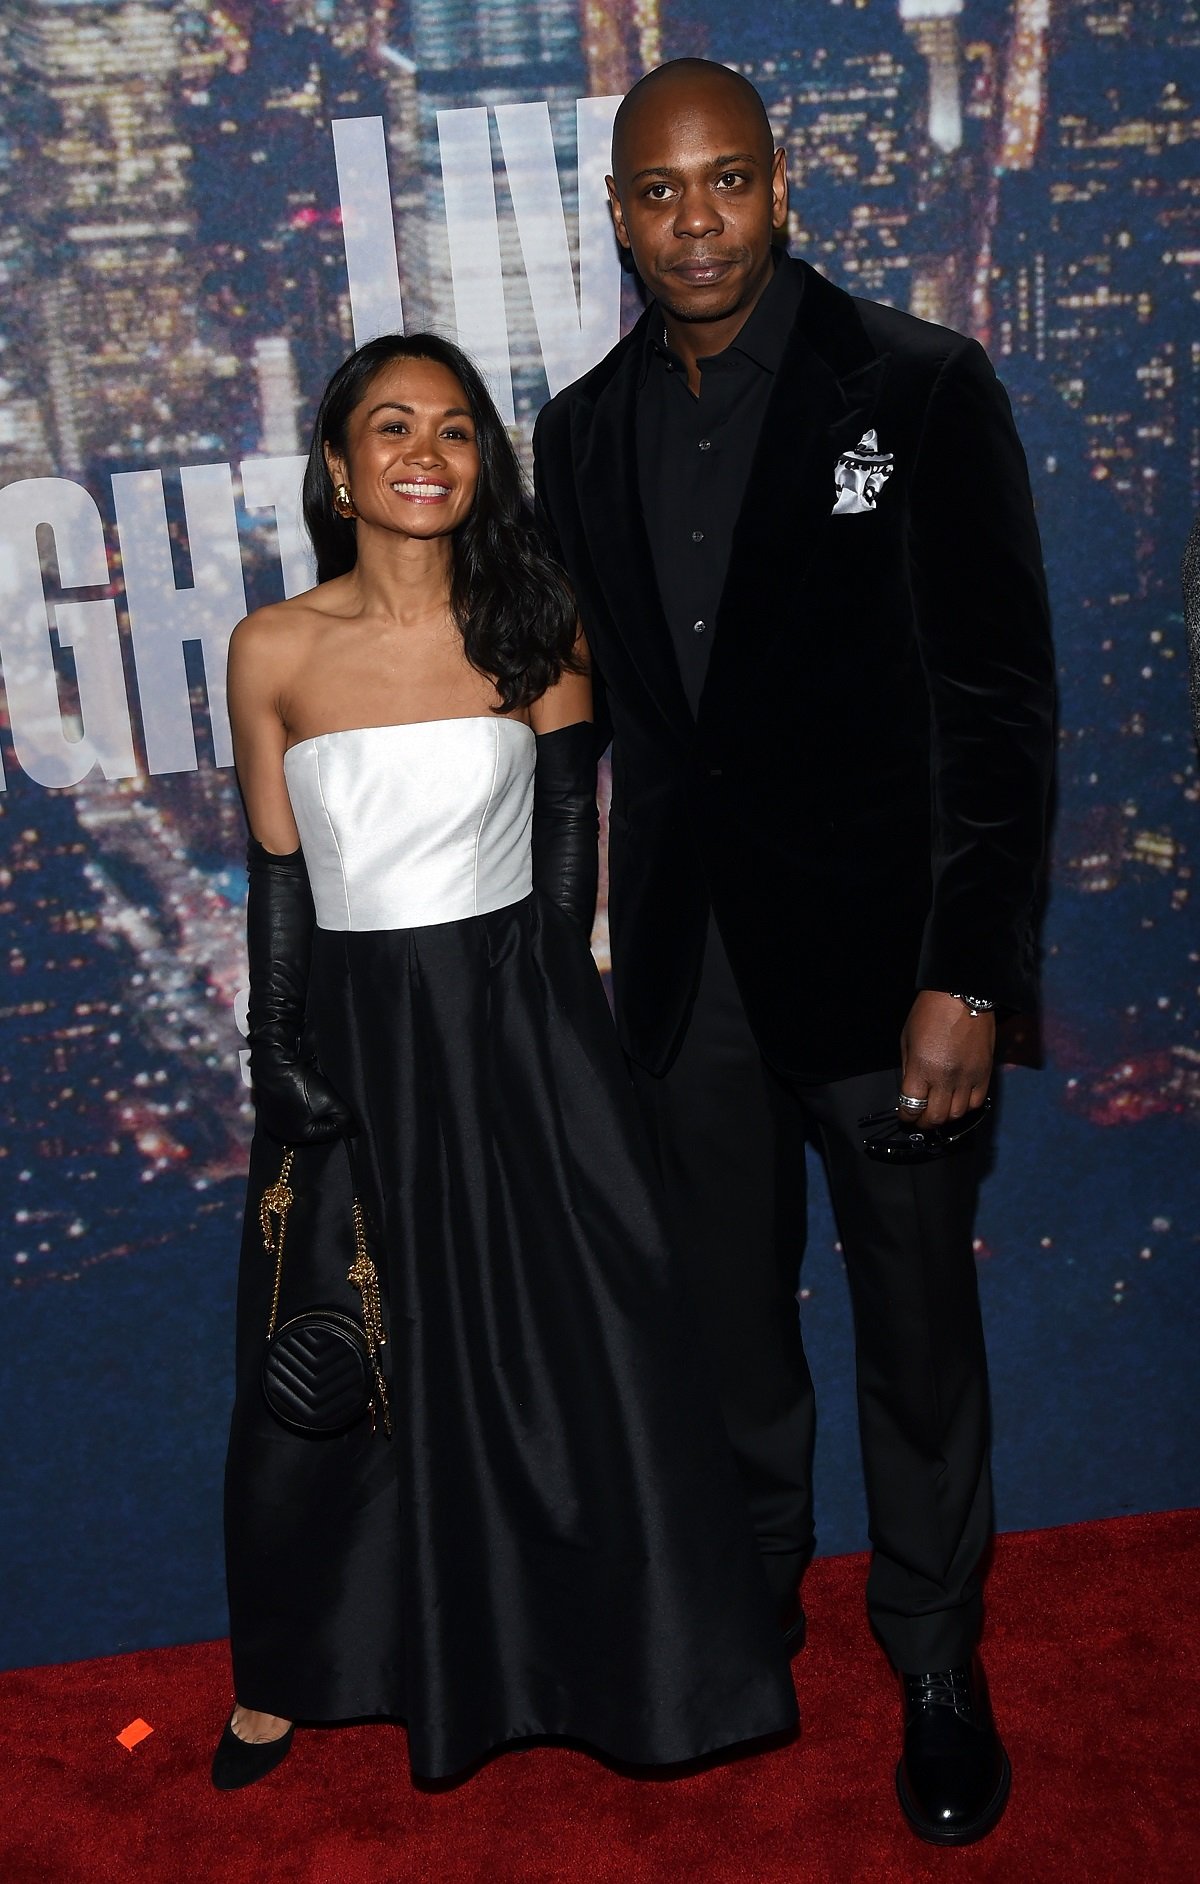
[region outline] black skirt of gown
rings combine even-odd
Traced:
[[[253,1143],[238,1297],[237,1388],[226,1476],[227,1564],[236,1695],[244,1706],[308,1722],[387,1714],[407,1722],[412,1771],[428,1778],[450,1776],[514,1737],[569,1736],[628,1763],[675,1763],[794,1724],[792,1682],[736,1473],[662,1223],[626,1070],[591,955],[557,908],[537,895],[491,914],[404,931],[316,934],[307,1029],[325,1071],[362,1121],[354,1151],[385,1294],[393,1438],[363,1423],[334,1439],[293,1435],[268,1412],[259,1381],[275,1266],[262,1250],[257,1201],[281,1167],[281,1148],[260,1132]],[[342,1145],[297,1152],[280,1318],[321,1301],[351,1306],[350,1170]]]

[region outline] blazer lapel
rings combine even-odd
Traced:
[[[887,357],[873,353],[849,297],[806,268],[805,289],[795,326],[776,377],[735,530],[710,661],[697,715],[700,726],[723,712],[749,679],[794,609],[796,595],[829,526],[835,494],[834,471],[838,457],[856,443],[868,427],[887,369]]]
[[[572,430],[580,511],[593,563],[616,631],[642,681],[672,729],[690,743],[695,730],[662,606],[640,495],[637,461],[635,408],[642,353],[643,318],[632,331],[622,361],[591,409],[576,413]]]

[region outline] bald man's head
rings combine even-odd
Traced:
[[[709,352],[728,344],[770,278],[772,240],[786,227],[787,197],[784,153],[774,151],[770,124],[760,97],[745,78],[721,65],[700,59],[679,59],[656,69],[637,82],[620,105],[613,126],[613,176],[607,180],[617,239],[631,253],[644,283],[672,322],[703,323],[719,330],[710,335]]]
[[[696,58],[679,58],[650,71],[635,83],[619,105],[613,124],[612,155],[614,175],[620,187],[629,137],[644,115],[652,119],[655,113],[693,108],[722,97],[741,108],[747,122],[756,124],[759,154],[768,166],[774,149],[772,132],[764,105],[753,85],[744,76],[717,62]]]

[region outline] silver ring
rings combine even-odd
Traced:
[[[900,1094],[897,1101],[898,1107],[912,1113],[922,1112],[926,1108],[928,1103],[927,1099],[919,1098],[904,1094]]]

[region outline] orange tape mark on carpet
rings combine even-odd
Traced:
[[[144,1720],[139,1717],[127,1725],[116,1737],[119,1743],[130,1752],[155,1730]]]

